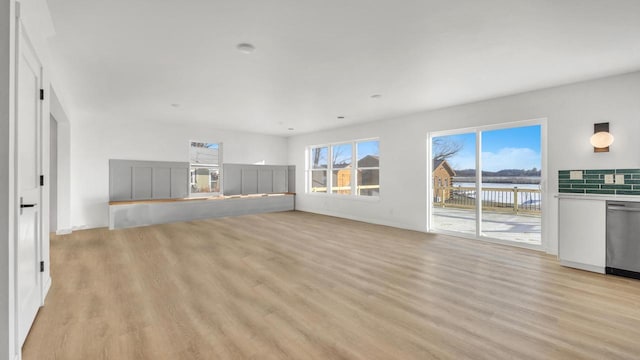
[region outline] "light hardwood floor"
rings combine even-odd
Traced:
[[[104,229],[83,231],[52,238],[51,251],[53,286],[24,347],[24,360],[66,359],[468,359],[640,359],[640,281],[596,274],[560,267],[554,257],[532,251],[439,235],[432,235],[299,212],[285,212],[111,231]]]

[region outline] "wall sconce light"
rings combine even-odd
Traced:
[[[594,133],[589,140],[594,147],[594,152],[609,152],[609,146],[614,142],[614,138],[609,132],[609,122],[605,123],[598,123],[594,124]]]

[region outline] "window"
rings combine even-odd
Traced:
[[[328,155],[328,147],[315,147],[317,148],[312,148],[310,152],[311,156],[310,169],[310,192],[317,192],[326,193],[328,184],[327,183],[327,175],[328,165],[327,161]]]
[[[222,144],[218,143],[197,142],[193,141],[190,144],[189,156],[190,160],[190,184],[191,194],[213,194],[220,193],[220,188],[222,176],[221,172],[222,152]]]
[[[352,193],[352,184],[351,182],[353,170],[352,162],[353,150],[353,144],[350,143],[346,144],[331,145],[332,163],[332,185],[331,189],[333,194],[341,194],[348,195]]]
[[[357,183],[357,189],[358,195],[365,196],[379,196],[380,187],[379,176],[379,140],[372,141],[358,142],[357,145],[357,172],[358,176]]]
[[[379,140],[368,140],[364,141],[355,141],[351,142],[309,147],[307,151],[309,157],[307,171],[307,192],[314,193],[325,193],[341,195],[370,196],[379,196],[380,185],[379,180]]]

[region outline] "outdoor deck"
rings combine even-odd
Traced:
[[[485,237],[537,245],[541,243],[541,220],[539,214],[520,214],[483,210],[482,232]],[[470,235],[475,235],[475,228],[476,224],[475,213],[474,209],[448,208],[434,207],[433,211],[432,226],[436,229],[464,233]]]

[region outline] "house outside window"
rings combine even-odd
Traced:
[[[307,163],[307,193],[325,193],[343,196],[365,196],[372,197],[379,196],[380,190],[379,174],[380,170],[379,159],[379,139],[371,140],[355,141],[325,145],[311,146],[307,149],[308,158]]]
[[[222,143],[214,143],[191,141],[189,150],[190,172],[190,191],[192,195],[215,195],[221,193],[221,186],[222,176],[221,172],[222,154]]]
[[[450,198],[451,194],[451,190],[450,186],[453,182],[453,177],[456,175],[453,169],[446,160],[439,160],[433,162],[433,178],[434,180],[433,195],[436,202],[440,202]]]

